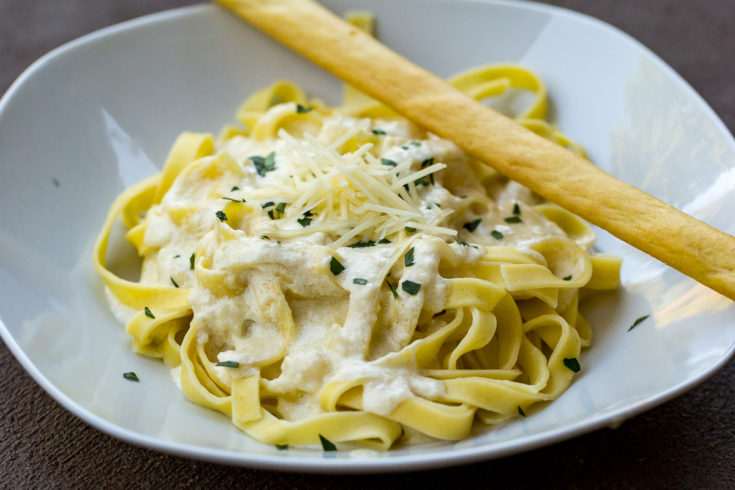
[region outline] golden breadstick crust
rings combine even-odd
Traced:
[[[656,258],[730,298],[735,300],[735,238],[699,221],[656,198],[615,178],[584,159],[542,138],[489,108],[467,97],[444,81],[398,55],[377,41],[310,0],[216,0],[222,5],[358,89],[388,105],[399,113],[442,137],[453,141],[469,154],[491,165],[503,174]]]

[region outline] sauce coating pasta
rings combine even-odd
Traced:
[[[253,95],[237,112],[242,126],[225,128],[217,139],[208,134],[184,133],[174,143],[162,172],[125,191],[113,204],[95,248],[95,263],[107,287],[113,308],[133,337],[135,352],[162,359],[176,371],[183,393],[194,403],[225,413],[239,429],[263,443],[296,445],[350,441],[385,450],[415,435],[454,441],[468,436],[474,423],[494,424],[525,415],[532,405],[559,397],[579,369],[580,350],[591,343],[592,329],[579,312],[580,291],[617,288],[620,262],[616,256],[589,254],[595,235],[588,224],[468,156],[450,142],[429,134],[348,87],[343,105],[334,109],[306,96],[297,85],[281,81]],[[532,130],[576,151],[584,151],[545,120],[546,96],[543,82],[531,71],[511,64],[470,70],[450,82],[476,99],[498,96],[511,89],[531,91],[535,99],[517,118]],[[143,259],[140,282],[123,280],[104,267],[109,234],[118,216],[129,229],[127,237]]]

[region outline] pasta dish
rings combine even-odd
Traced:
[[[463,153],[456,145],[424,131],[348,86],[343,105],[333,108],[306,96],[298,86],[283,80],[251,96],[237,112],[241,126],[226,127],[217,139],[208,134],[182,133],[172,147],[162,172],[125,191],[113,204],[95,247],[95,263],[104,281],[114,313],[125,324],[137,353],[163,359],[170,367],[188,400],[230,416],[235,426],[258,441],[281,446],[353,441],[379,450],[424,438],[457,440],[467,437],[475,423],[495,424],[527,414],[533,405],[558,398],[580,369],[579,352],[592,341],[592,329],[579,311],[579,302],[589,290],[617,288],[620,262],[616,256],[589,253],[595,239],[590,225]],[[517,118],[528,128],[580,153],[582,149],[545,121],[546,97],[543,82],[531,71],[511,64],[474,69],[450,80],[453,85],[476,99],[502,96],[514,90],[530,91],[535,99]],[[139,282],[120,278],[105,266],[110,233],[118,218],[128,228],[127,237],[143,259]]]

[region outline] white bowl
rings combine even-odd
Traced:
[[[36,381],[65,407],[95,427],[128,441],[180,455],[253,467],[309,471],[385,471],[445,466],[502,456],[546,444],[621,421],[689,389],[725,364],[735,351],[735,309],[732,302],[600,231],[599,249],[624,256],[623,291],[600,297],[586,310],[596,332],[595,344],[581,356],[583,371],[560,399],[520,420],[457,443],[439,443],[379,453],[349,452],[326,453],[311,448],[281,450],[254,442],[236,430],[225,417],[185,401],[161,363],[132,354],[128,336],[110,313],[91,259],[92,243],[113,198],[128,186],[158,171],[174,138],[182,130],[217,131],[247,95],[279,78],[293,78],[312,95],[337,103],[341,83],[215,6],[196,6],[149,16],[93,33],[53,51],[34,64],[16,81],[0,103],[0,332],[8,346]],[[378,20],[380,39],[404,55],[442,76],[487,63],[516,60],[537,70],[547,82],[556,124],[588,148],[592,160],[625,181],[642,188],[729,233],[734,233],[735,142],[727,130],[701,98],[661,60],[630,37],[599,21],[560,9],[523,2],[382,0],[369,3]],[[324,2],[338,12],[365,7],[365,1],[331,0]],[[130,384],[121,377],[123,371],[136,371],[142,382]],[[650,313],[652,317],[628,333],[628,328],[637,317]]]

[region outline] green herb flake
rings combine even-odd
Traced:
[[[267,213],[271,220],[273,220],[278,219],[274,211],[275,210],[269,210],[268,213]]]
[[[314,216],[314,212],[313,214],[311,210],[308,210],[303,213],[304,218],[305,217],[309,217]]]
[[[194,270],[195,260],[195,253],[192,253],[189,259],[190,266],[190,270]]]
[[[244,199],[237,199],[225,196],[224,195],[221,199],[226,200],[239,203],[244,203],[247,201]]]
[[[319,438],[324,451],[336,451],[337,449],[334,443],[333,443],[326,438],[320,434],[319,433]]]
[[[374,128],[376,129],[372,129],[372,133],[376,135],[386,135],[386,131],[383,131],[385,130]]]
[[[271,152],[265,157],[255,155],[248,158],[254,165],[258,174],[262,177],[264,177],[268,171],[272,171],[275,170],[275,152]]]
[[[414,257],[414,247],[411,247],[408,251],[404,256],[404,266],[407,267],[413,266],[415,262]]]
[[[240,366],[239,362],[235,361],[221,361],[216,363],[216,366],[231,368],[236,368]]]
[[[409,233],[414,233],[416,230],[416,228],[407,226],[406,225],[405,230]]]
[[[410,140],[409,145],[417,147],[422,145],[421,144],[421,143],[417,141],[411,141]]]
[[[577,358],[564,358],[563,361],[564,364],[567,368],[576,373],[580,371],[581,367]]]
[[[465,193],[464,195],[460,195],[459,198],[462,199],[466,199],[468,197]]]
[[[273,201],[269,201],[267,202],[262,204],[261,207],[263,209],[265,209],[274,205],[275,203]]]
[[[497,240],[501,240],[504,236],[500,231],[496,230],[492,230],[491,232],[491,236]]]
[[[520,416],[525,418],[526,417],[526,413],[524,411],[521,407],[520,404],[517,408],[518,412]]]
[[[644,321],[650,317],[650,314],[639,317],[639,318],[636,319],[632,325],[628,328],[628,332],[632,330]]]
[[[568,275],[563,278],[564,281],[570,281],[572,279],[572,275]]]
[[[520,208],[518,203],[515,203],[512,211],[513,215],[520,216],[521,212]]]
[[[152,319],[155,319],[155,317],[151,310],[150,310],[148,306],[145,306],[144,309],[145,316],[146,316]]]
[[[381,162],[383,165],[395,167],[397,166],[397,163],[393,160],[385,158],[381,158]]]
[[[238,186],[233,186],[230,191],[232,192],[236,191],[240,189]]]
[[[180,258],[180,254],[176,254],[178,255],[173,256],[173,258]]]
[[[343,265],[334,257],[332,257],[330,263],[330,271],[336,276],[338,275],[345,269]]]
[[[179,288],[179,287],[178,283],[174,280],[174,278],[170,276],[170,280],[172,284],[173,284],[175,288]]]
[[[140,381],[138,377],[135,372],[124,372],[123,374],[123,378],[130,381],[138,382]]]
[[[397,291],[393,285],[386,279],[385,281],[386,283],[389,287],[395,299],[396,297],[396,300],[399,296]]]
[[[271,240],[269,236],[265,235],[263,235],[262,234],[261,239],[270,240]]]
[[[411,295],[417,295],[420,290],[421,286],[421,284],[413,282],[409,280],[405,280],[402,284],[402,289],[406,292]]]
[[[473,245],[458,239],[455,236],[455,242],[462,246],[476,248],[474,249],[478,249],[479,248],[475,245]]]
[[[504,220],[506,223],[513,224],[522,223],[522,219],[518,216],[512,216],[504,218]]]
[[[354,284],[361,285],[366,285],[368,281],[366,279],[362,278],[354,278],[353,281]]]
[[[58,179],[54,177],[51,179],[54,186],[58,188],[59,186],[60,188],[60,183]]]
[[[276,207],[276,211],[280,212],[278,213],[283,213],[285,210],[287,203],[283,202],[280,202]]]
[[[474,232],[477,227],[478,227],[482,220],[481,218],[478,218],[474,220],[463,225],[464,228],[471,232]]]
[[[304,106],[300,104],[297,104],[296,108],[296,112],[299,114],[307,113],[313,110],[313,108],[311,107]]]
[[[433,164],[434,163],[434,159],[433,156],[422,161],[421,166],[421,168],[424,168],[429,166]]]
[[[372,240],[367,240],[369,241],[361,241],[348,245],[349,248],[362,248],[371,247],[376,245],[376,242]]]
[[[390,244],[391,242],[390,240],[386,238],[383,238],[378,241],[378,244]]]
[[[225,213],[221,210],[216,212],[216,217],[222,222],[226,221],[228,219]]]
[[[285,450],[289,449],[289,445],[287,444],[276,444],[275,446],[279,451],[281,450]]]
[[[297,222],[304,228],[309,226],[312,220],[313,219],[308,217],[305,217],[297,219]]]

